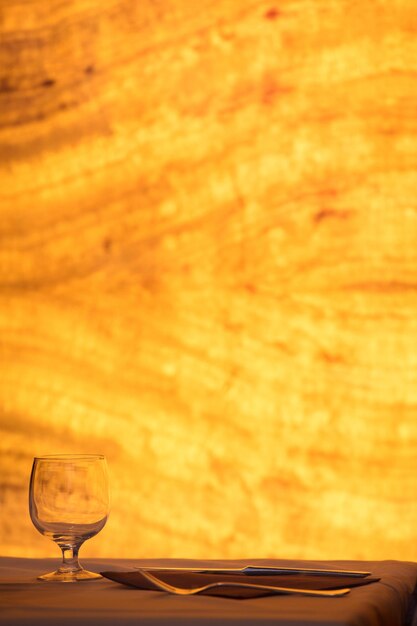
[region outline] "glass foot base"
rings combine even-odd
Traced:
[[[101,579],[103,577],[99,574],[82,569],[73,571],[65,571],[59,569],[53,572],[38,576],[37,578],[44,581],[51,582],[63,582],[67,583],[88,581]]]

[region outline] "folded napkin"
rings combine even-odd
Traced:
[[[159,570],[152,569],[152,575],[172,585],[185,588],[193,588],[216,582],[237,582],[268,585],[275,587],[286,587],[300,589],[331,590],[366,585],[381,580],[377,577],[369,576],[362,578],[338,575],[298,574],[250,575],[241,573],[227,574]],[[145,590],[160,591],[138,571],[119,572],[115,571],[101,572],[102,576],[119,583]],[[253,598],[273,595],[273,591],[246,588],[230,587],[211,588],[201,594],[240,599]]]

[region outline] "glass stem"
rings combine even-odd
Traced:
[[[62,552],[63,560],[59,570],[65,572],[72,572],[77,571],[82,569],[79,563],[78,559],[78,555],[79,549],[81,544],[69,545],[64,545],[60,545]]]

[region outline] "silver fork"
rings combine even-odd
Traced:
[[[238,582],[232,582],[220,581],[193,588],[186,588],[174,586],[156,577],[148,571],[138,568],[138,570],[142,575],[146,579],[158,589],[176,595],[187,596],[196,595],[208,590],[223,587],[248,588],[263,591],[267,591],[277,595],[287,594],[296,595],[327,597],[336,597],[343,596],[349,593],[351,589],[347,588],[332,590],[322,590],[300,589],[288,587],[278,587],[266,585]]]

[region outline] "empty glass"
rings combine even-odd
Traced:
[[[29,506],[32,522],[39,532],[57,543],[62,550],[63,560],[58,570],[38,577],[47,581],[70,582],[82,581],[100,578],[100,575],[83,569],[78,560],[78,551],[83,542],[97,534],[105,525],[109,512],[109,496],[107,466],[105,457],[101,455],[53,455],[34,458],[29,489]]]

